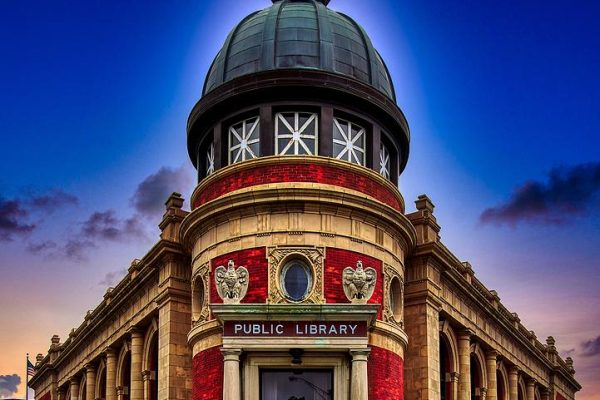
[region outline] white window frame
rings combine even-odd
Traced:
[[[318,155],[318,135],[319,122],[317,113],[289,111],[275,114],[275,155]],[[300,114],[307,114],[311,116],[307,120],[301,127],[299,121]],[[303,139],[310,139],[314,140],[314,152],[311,151]],[[294,126],[291,126],[284,116],[286,114],[294,114]],[[314,124],[314,135],[306,134],[303,132],[312,124]],[[280,140],[290,140],[281,152],[279,150],[279,144]],[[285,133],[279,132],[279,120],[287,128]],[[307,154],[300,154],[300,147],[304,149]]]
[[[344,149],[338,154],[334,154],[334,158],[350,162],[359,165],[365,166],[367,157],[366,146],[366,129],[360,125],[359,125],[347,120],[339,118],[334,118],[334,124],[339,130],[344,140],[335,139],[335,132],[333,132],[333,143],[344,146]],[[352,126],[359,128],[357,133],[353,138],[352,133]],[[358,153],[362,153],[362,163],[358,157]],[[355,144],[360,140],[362,147]]]
[[[239,162],[257,158],[260,154],[255,154],[249,146],[258,142],[260,150],[260,116],[255,116],[257,117],[248,118],[230,125],[228,132],[228,163],[233,164]],[[236,137],[239,142],[237,145],[232,146],[232,134]],[[234,127],[242,123],[242,131],[238,132]],[[258,126],[258,137],[251,139],[253,134],[257,131]]]
[[[387,179],[391,179],[391,154],[386,145],[382,142],[380,143],[379,162],[379,173]]]
[[[215,172],[215,154],[214,143],[211,142],[209,146],[208,147],[206,155],[206,176],[208,176]]]

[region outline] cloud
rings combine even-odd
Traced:
[[[15,374],[10,375],[0,375],[0,398],[5,398],[12,397],[16,394],[18,385],[21,383],[21,379],[19,375]]]
[[[45,214],[50,213],[59,208],[69,205],[74,205],[78,203],[78,198],[71,194],[67,193],[61,189],[51,189],[44,193],[38,193],[28,192],[12,199],[6,199],[0,196],[0,241],[10,241],[14,240],[15,236],[25,236],[31,233],[37,228],[37,224],[31,221],[32,214]]]
[[[6,200],[0,196],[0,241],[12,241],[15,235],[25,235],[31,233],[36,228],[35,224],[27,222],[26,220],[29,216],[29,212],[25,209],[20,201],[16,200]]]
[[[565,223],[569,217],[580,215],[592,211],[600,193],[600,163],[589,163],[570,167],[553,168],[548,175],[546,182],[529,181],[515,189],[508,201],[495,207],[486,209],[480,216],[480,221],[484,223],[501,223],[515,224],[521,221],[529,221],[550,224],[556,224]]]
[[[127,274],[127,269],[122,269],[124,270],[115,271],[107,273],[98,283],[101,287],[102,286],[108,287],[113,286],[121,280],[121,278]]]
[[[90,250],[98,247],[98,243],[106,241],[119,242],[127,242],[140,239],[148,239],[139,218],[135,216],[128,218],[119,218],[114,210],[109,210],[93,212],[87,219],[80,223],[80,229],[73,232],[67,237],[63,244],[58,244],[53,241],[46,241],[38,243],[29,243],[26,249],[33,254],[51,257],[64,257],[76,261],[83,261],[87,260],[87,254]]]
[[[82,236],[89,239],[93,238],[113,241],[128,240],[133,238],[146,237],[143,228],[139,221],[135,216],[125,219],[119,219],[114,210],[107,210],[102,212],[94,212],[83,224],[81,231]]]
[[[38,195],[32,194],[27,201],[34,209],[41,210],[48,212],[51,212],[61,207],[69,205],[76,205],[79,203],[79,199],[75,196],[66,192],[61,189],[50,189],[47,193]]]
[[[600,355],[600,336],[596,338],[582,343],[581,348],[582,346],[582,350],[581,355],[583,356],[590,357]]]
[[[50,241],[36,242],[38,243],[33,242],[28,244],[26,248],[28,252],[32,253],[37,255],[45,253],[56,248],[57,244],[53,241],[49,240]]]
[[[192,184],[192,177],[184,167],[173,169],[166,167],[162,167],[155,173],[144,179],[138,186],[134,194],[130,199],[130,202],[137,212],[146,217],[154,217],[161,216],[165,210],[164,204],[170,194],[174,192],[185,192],[188,187]]]

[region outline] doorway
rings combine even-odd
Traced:
[[[333,369],[260,369],[260,400],[333,400]]]

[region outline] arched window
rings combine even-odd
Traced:
[[[366,129],[363,127],[352,122],[339,118],[334,118],[333,135],[333,154],[336,159],[344,160],[353,163],[364,166],[366,163]]]
[[[276,155],[317,155],[318,151],[318,115],[315,113],[301,112],[284,112],[275,114],[275,129]]]
[[[229,127],[229,146],[228,150],[229,156],[229,164],[233,164],[237,162],[248,160],[256,158],[260,155],[260,136],[259,115],[239,122],[234,124]]]

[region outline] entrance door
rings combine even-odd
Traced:
[[[312,370],[264,369],[260,369],[260,384],[261,400],[333,400],[333,370]]]

